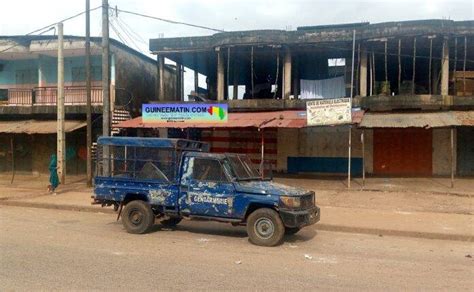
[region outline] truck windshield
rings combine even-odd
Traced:
[[[234,174],[238,180],[247,180],[260,179],[260,175],[250,160],[247,156],[240,155],[238,156],[228,156],[228,160],[234,173]]]

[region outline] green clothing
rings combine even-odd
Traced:
[[[59,183],[59,178],[57,172],[57,157],[56,155],[52,155],[50,160],[49,167],[50,176],[49,180],[52,188],[53,190],[57,188],[60,182]]]

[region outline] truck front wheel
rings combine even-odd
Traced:
[[[285,233],[285,228],[280,217],[278,213],[272,209],[266,208],[262,208],[256,210],[250,214],[247,220],[247,231],[249,238],[250,242],[256,245],[263,246],[275,246],[279,244],[282,240]]]
[[[134,200],[125,205],[122,216],[122,222],[127,232],[135,234],[141,234],[149,232],[152,227],[153,227],[155,218],[154,214],[149,204],[143,201],[139,200]]]

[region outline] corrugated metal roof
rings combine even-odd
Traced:
[[[141,116],[134,119],[125,121],[120,123],[115,126],[117,128],[182,128],[180,129],[189,128],[224,128],[231,127],[236,128],[255,127],[257,128],[270,119],[274,117],[268,113],[252,113],[250,116],[249,113],[230,113],[228,116],[228,121],[225,123],[194,123],[176,122],[154,123],[149,123],[143,122]]]
[[[411,127],[422,128],[433,128],[457,126],[461,125],[453,112],[422,112],[418,113],[366,113],[363,117],[360,127],[363,128],[407,128]]]
[[[267,121],[259,128],[302,128],[307,126],[306,122],[307,118],[306,115],[306,111],[279,111],[275,113],[272,118]]]
[[[10,133],[19,134],[23,133],[28,134],[51,134],[57,132],[57,120],[21,120],[19,121],[0,121],[0,133]],[[65,122],[65,132],[71,132],[82,127],[86,126],[86,122],[82,121],[73,121],[69,120]]]
[[[270,112],[253,112],[229,113],[227,123],[190,123],[178,122],[156,123],[144,123],[141,117],[119,123],[114,127],[119,128],[245,128],[249,127],[258,128],[300,128],[307,127],[306,111],[274,111]],[[352,115],[353,123],[360,123],[360,122],[365,111],[360,110],[358,111],[353,111]]]

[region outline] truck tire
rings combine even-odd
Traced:
[[[143,201],[139,200],[135,200],[126,204],[123,211],[122,217],[122,221],[123,225],[128,232],[134,234],[141,234],[146,233],[150,231],[154,224],[155,218],[154,214],[149,204]]]
[[[298,227],[285,227],[285,234],[288,235],[293,235],[300,231],[302,229]]]
[[[256,245],[263,246],[275,246],[281,243],[282,240],[285,233],[285,228],[280,217],[278,213],[272,209],[268,208],[260,208],[251,213],[248,217],[247,222],[247,231],[249,238],[250,242]]]
[[[182,218],[172,217],[174,218],[170,218],[163,220],[160,221],[161,225],[164,225],[162,226],[170,228],[174,227],[181,222]]]

